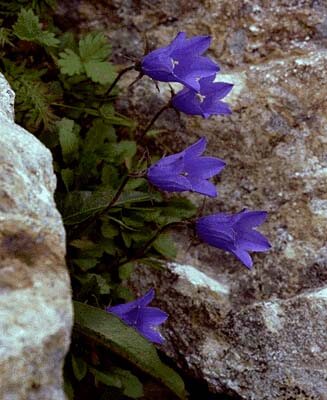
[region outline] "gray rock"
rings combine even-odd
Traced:
[[[69,346],[72,323],[72,309],[70,283],[65,263],[65,234],[61,218],[56,208],[53,197],[56,181],[52,166],[52,155],[33,135],[14,123],[14,94],[1,74],[0,77],[0,263],[0,400],[59,400],[64,399],[62,371],[63,361]]]
[[[111,2],[109,13],[105,1],[91,2],[80,0],[74,9],[76,22],[82,30],[96,26],[106,29],[114,48],[114,59],[126,64],[125,56],[141,56],[144,33],[154,47],[168,44],[178,31],[185,31],[190,35],[211,34],[213,39],[209,54],[223,68],[217,79],[235,84],[232,94],[226,99],[232,106],[233,114],[227,117],[215,117],[205,120],[200,117],[178,116],[172,111],[165,111],[154,127],[167,131],[157,138],[158,153],[180,151],[201,136],[207,136],[209,141],[207,153],[224,159],[228,165],[218,179],[219,197],[206,202],[205,214],[222,211],[235,212],[245,208],[269,210],[269,219],[262,229],[274,246],[268,254],[254,254],[255,267],[249,272],[231,255],[205,245],[189,248],[190,239],[185,235],[175,233],[179,251],[177,263],[193,267],[170,268],[160,272],[143,268],[138,269],[131,284],[139,294],[153,285],[157,291],[157,303],[171,314],[165,333],[168,341],[162,349],[188,373],[206,380],[213,392],[229,392],[248,400],[279,399],[326,399],[326,357],[327,339],[322,326],[326,318],[325,286],[327,282],[327,253],[326,248],[327,226],[327,120],[327,60],[325,27],[327,18],[326,2],[317,0],[290,1],[286,0],[263,1],[259,0],[145,1],[118,0]],[[118,104],[121,110],[145,124],[169,97],[168,85],[162,84],[160,94],[147,77],[127,89],[135,77],[131,72],[121,83],[123,94]],[[201,272],[201,281],[213,279],[210,285],[221,289],[215,290],[194,283],[192,279]],[[61,1],[61,13],[71,16],[67,9],[71,5]],[[192,199],[201,204],[202,198],[192,194]]]

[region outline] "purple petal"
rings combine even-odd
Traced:
[[[112,313],[116,315],[121,318],[122,318],[123,315],[129,312],[138,306],[138,300],[134,300],[136,301],[132,301],[125,304],[121,304],[109,307],[106,307],[106,312]]]
[[[198,56],[202,54],[209,48],[211,40],[211,36],[196,36],[192,38],[188,39],[185,40],[185,35],[184,38],[184,42],[175,47],[174,51],[173,51],[172,55],[177,58],[182,57],[191,57]]]
[[[142,336],[143,336],[150,341],[154,343],[161,344],[163,343],[165,339],[164,338],[160,333],[160,332],[148,325],[139,325],[137,329]]]
[[[155,186],[156,186],[160,189],[165,191],[172,192],[176,191],[177,192],[188,191],[192,189],[192,187],[189,181],[186,177],[182,175],[169,176],[155,175],[153,174],[149,175],[148,173],[148,178],[151,183]]]
[[[145,295],[140,298],[136,300],[138,306],[143,307],[147,306],[154,298],[155,294],[155,291],[152,287]]]
[[[159,325],[166,321],[168,317],[168,314],[158,308],[154,307],[147,307],[143,309],[142,309],[140,313],[139,319],[143,325],[147,325],[154,326]]]
[[[149,170],[150,169],[156,166],[161,166],[159,167],[167,166],[171,166],[171,164],[175,163],[175,165],[172,167],[176,168],[176,163],[176,162],[180,162],[181,165],[183,165],[183,161],[184,151],[175,154],[164,157],[151,166],[150,166]]]
[[[238,232],[237,237],[237,246],[242,248],[243,249],[248,251],[252,251],[261,252],[269,250],[271,246],[267,239],[259,232],[252,230],[250,231],[244,231]]]
[[[179,92],[173,97],[172,102],[173,107],[180,111],[190,115],[203,115],[203,112],[201,108],[201,104],[199,100],[196,96],[197,94],[195,91],[185,88],[183,90]]]
[[[238,220],[237,224],[243,229],[250,229],[257,226],[261,225],[266,219],[268,213],[265,211],[249,211],[245,209],[238,213]]]
[[[221,82],[214,82],[203,84],[204,80],[200,80],[201,88],[201,94],[206,95],[214,95],[215,99],[219,100],[223,98],[229,94],[232,89],[234,85],[229,83]]]
[[[179,32],[168,47],[167,45],[167,47],[169,50],[170,55],[174,54],[174,52],[182,47],[186,40],[186,33],[184,32]]]
[[[205,151],[207,144],[207,140],[204,136],[196,142],[184,150],[184,166],[187,161],[191,161],[191,159],[194,163],[194,158],[199,156]]]
[[[191,176],[195,178],[203,179],[207,179],[212,177],[220,172],[225,167],[226,163],[218,158],[210,157],[205,157],[197,158],[196,161],[191,159],[190,160],[185,158],[184,167],[185,171]]]
[[[211,60],[205,57],[197,57],[193,59],[188,59],[190,58],[186,57],[181,59],[175,67],[173,72],[176,77],[178,77],[181,83],[190,88],[197,91],[200,91],[200,78],[211,76],[219,71],[219,67]]]
[[[174,66],[172,60],[162,49],[158,49],[144,57],[141,62],[141,68],[144,74],[148,75],[153,79],[161,81],[169,81],[174,78],[173,71]]]
[[[227,115],[232,113],[227,103],[218,100],[213,96],[211,97],[207,96],[202,104],[202,109],[204,118],[208,118],[212,115]]]
[[[242,249],[238,248],[237,249],[233,251],[233,253],[247,268],[251,269],[253,265],[253,262],[251,257],[248,252]]]
[[[231,248],[235,248],[234,244],[235,238],[235,233],[232,228],[231,224],[227,223],[219,222],[215,216],[216,215],[209,216],[203,217],[197,220],[196,225],[196,230],[197,234],[202,240],[211,245],[217,247],[227,250]]]
[[[191,190],[198,193],[211,197],[216,197],[217,195],[217,191],[216,186],[212,183],[204,179],[197,179],[192,177],[192,178],[193,179],[189,178],[192,188]]]

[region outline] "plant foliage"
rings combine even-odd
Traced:
[[[185,395],[183,384],[178,375],[160,361],[155,349],[133,329],[128,328],[114,317],[101,311],[106,305],[134,298],[125,283],[137,262],[158,266],[163,258],[172,259],[176,254],[173,242],[166,228],[171,224],[193,216],[196,208],[187,200],[179,197],[166,198],[149,186],[141,174],[147,167],[144,147],[135,140],[138,123],[115,111],[116,88],[110,95],[105,94],[116,76],[116,69],[109,60],[111,48],[103,32],[92,32],[82,35],[79,39],[55,26],[51,14],[56,4],[53,0],[13,1],[0,1],[0,14],[4,16],[0,23],[0,48],[1,54],[0,69],[10,83],[16,94],[15,112],[17,122],[31,131],[52,150],[58,182],[56,196],[57,205],[62,214],[66,228],[68,249],[67,260],[71,275],[74,298],[76,302],[76,328],[81,334],[75,345],[86,339],[98,342],[113,353],[128,361],[124,367],[118,361],[107,368],[89,360],[87,356],[77,354],[73,344],[67,367],[66,388],[70,398],[74,398],[74,390],[92,377],[94,385],[108,387],[122,398],[141,398],[143,391],[142,384],[136,374],[141,371],[159,380],[181,398]],[[128,365],[133,365],[133,372],[129,369]]]

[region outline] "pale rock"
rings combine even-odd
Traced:
[[[36,137],[14,123],[14,94],[4,77],[0,73],[0,262],[0,400],[64,400],[62,369],[65,356],[69,348],[72,323],[72,308],[70,282],[65,263],[65,233],[61,217],[56,208],[53,196],[56,185],[56,180],[53,170],[51,153]]]

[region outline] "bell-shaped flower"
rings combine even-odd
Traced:
[[[147,177],[152,184],[161,190],[171,192],[181,192],[186,191],[197,192],[204,195],[212,197],[217,196],[217,190],[215,185],[207,180],[218,173],[226,166],[225,162],[217,158],[211,157],[201,157],[202,153],[205,151],[207,143],[206,138],[202,138],[181,152],[163,158],[148,168]]]
[[[142,73],[157,81],[170,82],[179,82],[190,88],[196,90],[200,90],[199,78],[210,76],[220,71],[218,65],[208,58],[201,55],[208,49],[211,40],[211,36],[196,36],[187,40],[185,32],[180,32],[172,42],[168,46],[157,49],[151,52],[142,58],[140,66]]]
[[[269,250],[271,246],[267,239],[260,233],[253,229],[263,223],[267,216],[267,212],[263,211],[250,211],[245,209],[238,213],[233,215],[222,213],[215,214],[203,217],[197,220],[196,225],[196,232],[200,239],[210,245],[227,251],[233,254],[248,268],[252,268],[253,262],[249,252],[263,252]]]
[[[107,312],[114,314],[120,318],[126,325],[132,327],[148,340],[155,343],[161,344],[164,342],[164,338],[157,329],[158,325],[162,324],[168,318],[168,314],[156,307],[148,307],[148,305],[154,298],[155,293],[154,289],[150,289],[144,296],[134,301],[106,308]]]
[[[229,83],[219,82],[213,82],[215,75],[200,79],[199,83],[201,88],[197,91],[189,88],[184,88],[173,97],[172,104],[175,109],[190,115],[200,115],[205,118],[207,118],[212,115],[219,115],[230,114],[231,112],[229,105],[221,100],[223,98],[231,91],[233,85]]]

